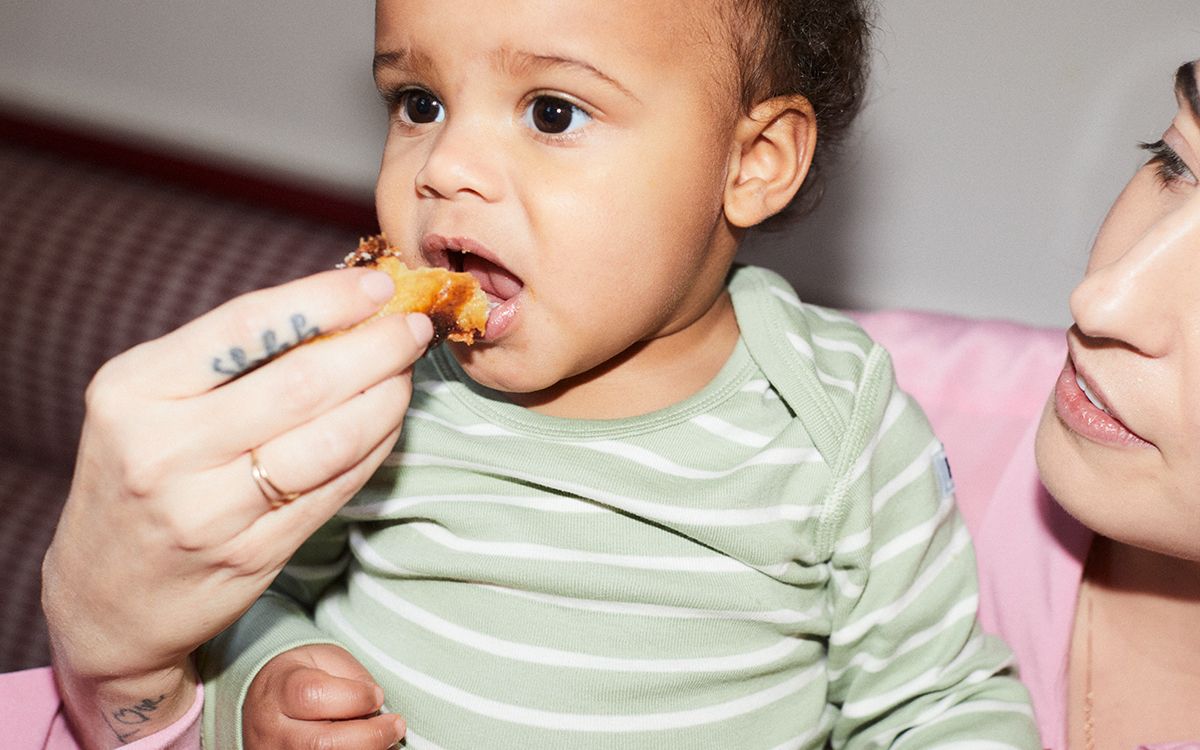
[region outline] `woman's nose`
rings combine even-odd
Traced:
[[[1088,336],[1118,341],[1148,356],[1163,356],[1188,328],[1188,322],[1200,314],[1200,199],[1200,194],[1158,218],[1127,249],[1103,248],[1104,236],[1097,241],[1091,268],[1070,296],[1071,313],[1080,330]]]
[[[451,122],[446,123],[435,138],[424,163],[415,176],[417,192],[423,197],[449,199],[474,198],[492,202],[498,199],[500,183],[494,157],[500,150],[493,145],[490,150],[487,145],[489,140],[480,128],[472,126],[470,122]]]

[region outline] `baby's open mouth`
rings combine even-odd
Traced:
[[[473,276],[492,303],[501,304],[517,296],[524,287],[523,281],[501,264],[495,254],[479,243],[467,238],[450,238],[431,234],[422,239],[421,248],[422,253],[430,264],[454,271],[465,272]]]
[[[489,312],[484,341],[495,342],[514,324],[526,295],[521,294],[525,288],[523,280],[503,265],[495,253],[483,245],[468,238],[460,237],[449,238],[431,234],[422,239],[420,249],[424,258],[429,264],[453,271],[469,273],[477,282],[489,302]]]
[[[523,288],[523,283],[519,278],[502,266],[476,254],[458,251],[452,251],[447,254],[452,268],[457,271],[467,272],[476,279],[492,304],[497,305],[515,297]]]

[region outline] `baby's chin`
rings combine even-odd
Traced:
[[[612,398],[612,391],[602,383],[595,382],[595,377],[604,373],[603,364],[574,376],[558,362],[549,359],[541,360],[535,355],[515,356],[509,351],[496,358],[489,356],[497,353],[477,344],[469,348],[452,343],[452,350],[460,366],[475,383],[500,395],[505,401],[546,416],[584,420],[610,419],[631,416],[625,410],[629,395],[623,391],[619,399]]]
[[[544,375],[545,367],[534,355],[513,351],[507,347],[490,344],[485,339],[471,346],[450,342],[447,345],[452,355],[472,381],[485,388],[512,396],[514,401],[523,401],[528,397],[556,386],[557,380]]]

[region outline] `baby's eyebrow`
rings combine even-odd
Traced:
[[[540,54],[503,48],[493,53],[497,68],[515,75],[526,74],[533,71],[557,68],[566,68],[584,72],[602,81],[640,104],[640,99],[625,86],[590,63],[578,59],[552,54]]]
[[[373,73],[376,77],[384,69],[396,69],[400,68],[417,72],[426,71],[432,69],[432,62],[430,58],[422,53],[407,49],[376,51],[373,58]]]

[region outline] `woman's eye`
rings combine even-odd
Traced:
[[[1142,143],[1139,147],[1153,154],[1148,164],[1158,165],[1157,176],[1162,185],[1168,185],[1173,181],[1181,179],[1196,185],[1197,180],[1187,165],[1174,149],[1162,139],[1153,143]]]
[[[568,133],[578,129],[592,120],[591,116],[578,106],[558,97],[543,95],[535,98],[530,104],[524,116],[525,124],[542,133],[555,135]]]
[[[439,100],[430,92],[420,89],[410,89],[401,93],[399,110],[402,118],[409,124],[418,125],[440,122],[445,119],[445,111]]]

